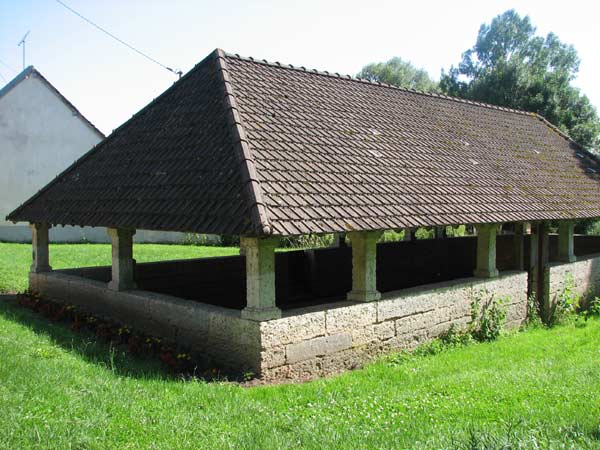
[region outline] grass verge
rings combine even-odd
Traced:
[[[497,342],[457,347],[432,356],[389,357],[362,370],[301,385],[266,386],[248,389],[232,383],[174,379],[164,374],[156,362],[136,359],[97,341],[94,337],[77,334],[15,305],[13,301],[0,301],[0,402],[3,418],[0,422],[0,448],[345,448],[600,448],[600,321],[593,319],[583,324],[561,326],[550,330],[536,329],[500,338]]]

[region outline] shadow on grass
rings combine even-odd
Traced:
[[[14,295],[0,295],[0,316],[7,320],[18,323],[28,328],[37,334],[45,336],[53,343],[72,353],[76,354],[86,361],[103,367],[118,375],[136,378],[174,380],[178,378],[166,370],[164,366],[155,356],[147,357],[140,355],[133,356],[128,353],[126,346],[107,342],[88,331],[75,332],[69,328],[69,324],[65,322],[53,322],[44,316],[23,307],[18,304]]]

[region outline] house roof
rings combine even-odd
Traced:
[[[37,78],[54,94],[78,117],[101,138],[105,137],[103,133],[98,129],[68,100],[33,66],[28,66],[0,90],[0,100],[7,94],[23,81],[31,77]]]
[[[177,82],[10,215],[8,220],[50,223],[248,235],[286,235],[356,230],[367,230],[466,223],[483,223],[600,217],[600,162],[538,115],[432,94],[427,94],[332,74],[239,57],[216,50]]]

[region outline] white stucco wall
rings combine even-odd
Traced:
[[[32,72],[29,76],[15,85],[0,98],[0,241],[19,242],[31,242],[31,233],[27,224],[7,222],[4,217],[34,194],[100,141],[103,137],[88,124],[53,91],[36,73]],[[109,242],[105,228],[68,227],[55,227],[50,230],[50,241],[55,242]],[[138,230],[135,238],[135,242],[181,242],[184,237],[184,233],[174,233]]]
[[[52,91],[36,74],[32,74],[17,84],[0,99],[0,239],[13,240],[9,237],[22,237],[26,224],[15,224],[5,221],[5,216],[40,189],[73,162],[102,139],[101,135],[87,124]]]

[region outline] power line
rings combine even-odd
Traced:
[[[7,68],[14,72],[18,72],[18,71],[6,63],[2,60],[0,58],[0,64],[1,64]]]
[[[137,53],[150,61],[171,72],[172,73],[178,75],[181,79],[182,71],[171,68],[163,64],[129,44],[108,31],[84,16],[60,0],[55,0],[55,1],[74,14],[79,17],[86,22],[113,39]]]

